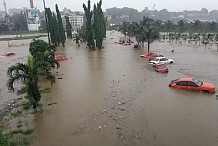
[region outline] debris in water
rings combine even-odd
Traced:
[[[101,129],[101,126],[99,126],[99,129]]]
[[[127,102],[118,102],[119,105],[122,105],[126,103]]]
[[[57,102],[52,102],[54,103],[49,103],[48,106],[55,104],[57,104]]]
[[[125,111],[125,108],[123,107],[119,107],[119,108],[121,111]]]
[[[120,136],[120,139],[124,139],[124,137],[122,136]]]

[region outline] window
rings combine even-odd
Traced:
[[[202,86],[203,84],[203,82],[195,79],[193,79],[193,82],[199,86]]]
[[[187,86],[187,82],[181,81],[182,82],[178,82],[177,85],[182,86]]]
[[[195,83],[191,82],[187,82],[187,84],[188,86],[197,87],[197,85]]]
[[[161,58],[160,61],[166,61],[168,59],[166,58]]]
[[[159,58],[156,58],[152,61],[159,61]]]

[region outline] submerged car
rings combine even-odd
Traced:
[[[157,63],[155,66],[155,71],[161,73],[168,73],[169,70],[168,69],[166,65],[166,63]]]
[[[150,56],[159,54],[155,52],[145,52],[145,54],[141,55],[140,56],[140,57],[147,58]]]
[[[196,79],[192,78],[178,78],[180,79],[173,80],[170,82],[169,87],[174,88],[185,90],[198,91],[206,93],[215,93],[215,88],[214,84],[200,81]]]
[[[148,64],[154,64],[154,65],[161,62],[162,63],[171,63],[169,64],[174,63],[174,60],[166,58],[167,57],[157,57],[152,60],[148,62],[150,63]]]
[[[148,56],[148,60],[150,61],[153,60],[158,57],[165,57],[163,55],[159,54],[154,54],[150,56]]]

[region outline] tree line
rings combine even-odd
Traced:
[[[143,17],[143,18],[139,23],[137,22],[133,22],[131,23],[127,21],[123,21],[121,25],[115,27],[113,28],[117,29],[122,32],[125,36],[129,36],[129,40],[131,36],[135,36],[138,44],[140,44],[143,49],[144,47],[144,42],[147,42],[147,46],[149,52],[150,50],[150,43],[151,43],[155,40],[163,41],[167,40],[171,43],[177,43],[181,45],[185,43],[190,44],[197,45],[205,45],[205,47],[209,44],[217,44],[217,48],[218,46],[218,33],[216,33],[216,27],[217,27],[215,23],[210,24],[208,27],[208,31],[204,32],[204,29],[201,28],[206,26],[204,25],[210,23],[206,22],[204,23],[198,20],[190,24],[185,23],[182,19],[176,24],[178,25],[173,24],[171,21],[163,22],[159,20],[155,20],[148,17]]]

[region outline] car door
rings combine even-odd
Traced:
[[[187,86],[187,82],[185,81],[180,81],[176,83],[178,89],[187,90],[188,90]]]
[[[161,57],[160,62],[167,63],[168,63],[168,59],[166,58],[162,58]]]
[[[196,91],[199,90],[198,85],[197,85],[193,82],[189,81],[188,83],[187,81],[187,88],[190,90]]]

